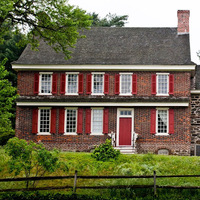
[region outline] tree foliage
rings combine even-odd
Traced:
[[[61,167],[61,162],[59,162],[58,157],[59,152],[56,150],[50,151],[46,150],[44,146],[41,144],[37,144],[33,142],[28,143],[25,140],[14,137],[9,140],[6,146],[6,154],[7,152],[10,157],[10,161],[9,159],[8,165],[10,173],[14,172],[16,176],[17,175],[21,172],[26,176],[24,177],[36,176],[34,177],[44,176],[47,172],[51,173],[55,171],[57,169]],[[28,180],[26,186],[28,189],[29,185],[29,181]],[[33,186],[35,186],[35,182],[33,182]]]
[[[11,113],[12,109],[12,107],[17,96],[16,93],[16,88],[14,88],[8,80],[8,79],[4,78],[8,75],[7,69],[6,71],[4,65],[6,61],[5,59],[0,65],[0,144],[2,145],[6,143],[7,139],[13,136],[14,135],[14,131],[12,128],[12,124],[10,119],[12,118],[13,114]]]
[[[65,54],[66,58],[70,57],[69,47],[73,47],[79,37],[81,37],[79,34],[79,30],[83,28],[89,28],[91,24],[90,16],[85,13],[86,12],[80,9],[80,8],[69,5],[66,0],[6,0],[0,0],[0,42],[3,42],[3,37],[9,30],[9,23],[14,28],[15,32],[19,32],[19,29],[27,33],[28,31],[27,38],[29,43],[31,43],[33,48],[37,47],[39,43],[39,39],[42,38],[57,51],[61,51]],[[20,44],[23,44],[24,40],[21,40]]]
[[[92,14],[88,14],[91,16],[93,21],[92,22],[92,26],[97,27],[123,27],[128,19],[128,15],[117,16],[116,14],[110,14],[112,13],[107,14],[104,18],[101,19],[98,14],[97,15],[94,11]]]

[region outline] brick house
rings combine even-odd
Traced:
[[[18,93],[16,117],[16,137],[43,143],[50,149],[55,147],[67,151],[89,151],[102,142],[111,137],[113,145],[123,152],[131,153],[142,153],[151,152],[161,154],[190,155],[191,143],[191,83],[195,70],[195,64],[191,62],[189,38],[189,11],[178,11],[178,28],[116,28],[98,27],[84,32],[86,38],[78,40],[76,47],[73,51],[71,59],[65,61],[63,53],[57,53],[42,40],[38,51],[32,51],[28,45],[17,61],[13,63],[13,67],[18,73]]]

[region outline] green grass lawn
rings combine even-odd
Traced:
[[[74,175],[75,170],[77,170],[79,175],[153,175],[154,169],[158,175],[200,175],[200,157],[167,156],[147,154],[120,155],[117,160],[113,160],[106,162],[97,161],[93,158],[92,158],[90,153],[83,153],[61,152],[60,155],[60,160],[66,163],[69,169],[68,171],[59,170],[50,175]],[[148,184],[153,184],[153,179],[116,179],[114,180],[110,179],[104,180],[100,179],[94,180],[84,180],[78,179],[77,185],[131,185],[135,184],[139,185]],[[157,185],[163,185],[186,186],[200,186],[200,178],[161,178],[157,180]],[[4,148],[0,148],[0,173],[2,178],[14,177],[14,174],[9,174],[8,169],[8,161],[9,159],[5,152]],[[73,185],[73,179],[65,179],[67,180],[38,181],[38,186],[42,187],[47,186],[54,186]],[[12,183],[0,183],[0,189],[11,188],[18,188],[25,187],[25,182]],[[82,190],[77,190],[81,194],[91,193],[90,191]],[[103,195],[107,192],[102,191],[98,191]],[[18,177],[24,176],[21,173]]]

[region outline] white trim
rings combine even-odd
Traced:
[[[53,81],[52,79],[54,78],[52,78],[53,72],[40,72],[39,75],[39,91],[38,95],[46,95],[44,96],[48,95],[52,95],[52,89]],[[51,92],[49,93],[42,93],[41,90],[41,86],[42,80],[41,79],[42,75],[45,75],[43,74],[47,74],[51,75],[51,85],[50,90]]]
[[[103,71],[107,70],[111,71],[115,70],[119,71],[130,70],[143,71],[141,70],[148,71],[191,71],[195,70],[196,65],[27,65],[13,64],[12,67],[13,69],[18,70],[34,70],[39,71],[44,70],[48,71],[57,70],[55,71],[64,70],[68,70],[72,71],[77,70],[96,70]]]
[[[190,90],[191,94],[200,94],[200,90],[191,90],[191,92]]]
[[[74,72],[68,72],[70,73],[66,72],[66,79],[65,83],[66,81],[65,86],[65,95],[78,95],[78,88],[79,80],[79,75],[78,74],[80,73],[76,72],[72,73]],[[72,75],[70,74],[77,75],[77,86],[76,90],[77,92],[75,93],[68,93],[68,76],[69,74]]]
[[[77,112],[78,114],[77,109],[78,111],[77,107],[65,107],[64,123],[64,134],[62,135],[77,135],[77,119],[78,115]],[[66,125],[67,115],[66,117],[67,113],[67,110],[76,110],[76,128],[75,132],[70,133],[66,132],[66,127],[67,123]]]
[[[89,135],[104,135],[103,132],[103,123],[104,119],[103,121],[104,113],[104,108],[102,107],[92,107],[91,110],[91,134]],[[103,111],[102,118],[102,132],[100,133],[94,133],[93,130],[93,110],[98,110],[96,109],[101,110]]]
[[[123,117],[120,115],[120,111],[124,110],[128,110],[132,112],[132,113],[131,117],[130,115],[126,116],[128,118],[132,118],[132,124],[131,139],[131,146],[133,146],[133,140],[132,136],[133,138],[134,128],[134,109],[132,108],[118,108],[117,111],[117,128],[116,141],[116,145],[119,146],[119,121],[120,117]],[[120,147],[123,147],[123,145],[120,145]],[[125,146],[127,146],[126,144]]]
[[[169,107],[170,106],[183,107],[187,107],[189,106],[189,102],[159,102],[126,102],[128,103],[120,102],[116,103],[112,102],[52,102],[48,101],[50,102],[17,102],[17,106],[77,106],[77,104],[80,106],[109,106],[114,107],[118,106],[122,107],[126,107],[126,106],[131,107],[146,106],[144,107],[159,106],[165,106]]]
[[[51,135],[50,131],[51,127],[51,107],[38,107],[38,131],[37,135]],[[44,109],[49,110],[49,132],[40,132],[40,121],[41,109]]]
[[[168,136],[169,134],[169,108],[162,108],[158,107],[160,108],[156,108],[156,134],[154,135],[159,136]],[[158,133],[158,110],[166,110],[167,112],[167,133]]]
[[[156,73],[156,96],[169,96],[169,73]],[[167,93],[164,94],[160,93],[162,94],[158,93],[158,85],[159,87],[158,79],[159,74],[160,75],[167,75]]]
[[[91,88],[92,86],[91,91],[91,95],[104,95],[104,76],[105,73],[100,73],[95,72],[91,73],[92,75],[92,81]],[[103,76],[102,84],[103,82],[102,86],[102,90],[103,92],[101,93],[94,93],[94,75],[99,75],[97,74],[102,75],[103,75],[102,78]]]

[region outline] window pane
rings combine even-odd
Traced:
[[[93,123],[92,132],[95,133],[102,133],[103,131],[103,110],[101,109],[93,109],[93,117],[92,121],[93,119]]]
[[[93,93],[97,93],[95,94],[101,93],[99,94],[103,93],[103,74],[93,74]]]
[[[77,83],[78,75],[76,74],[68,74],[67,77],[67,81],[68,85],[67,89],[67,93],[77,93]]]
[[[67,109],[66,112],[66,133],[76,133],[76,110],[74,109]]]
[[[50,132],[50,110],[48,109],[40,109],[40,132]]]
[[[121,74],[120,77],[121,77],[120,81],[121,85],[121,93],[124,94],[131,94],[131,86],[132,78],[131,74]]]
[[[168,94],[168,86],[167,88],[168,84],[168,75],[162,75],[161,74],[157,75],[158,77],[158,94]]]
[[[41,77],[41,93],[51,93],[51,74],[42,74]]]
[[[167,133],[167,120],[168,122],[167,117],[167,110],[158,110],[157,112],[158,116],[158,120],[157,125],[158,127],[157,131],[158,129],[158,133]]]

